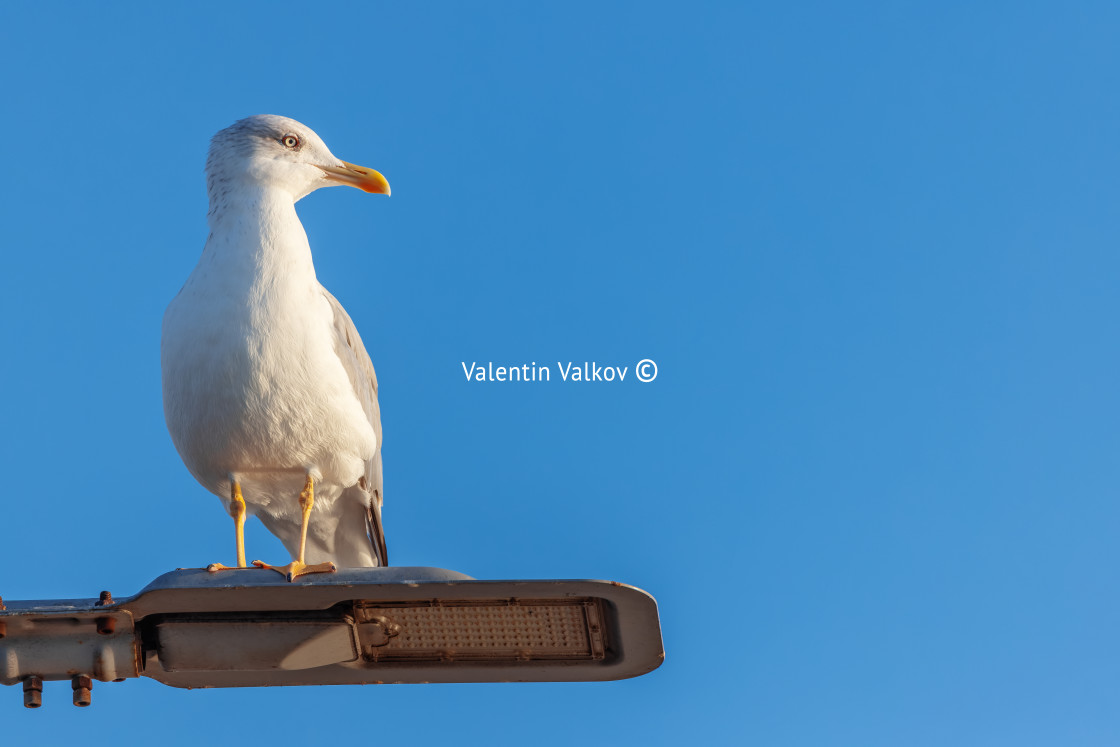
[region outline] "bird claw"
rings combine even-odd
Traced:
[[[335,572],[337,569],[333,562],[328,562],[310,565],[299,561],[293,561],[287,565],[283,566],[274,566],[255,559],[251,564],[259,568],[272,570],[277,572],[284,576],[287,581],[292,582],[298,576],[314,573],[326,573]]]
[[[213,563],[206,566],[206,570],[211,573],[214,573],[225,570],[244,570],[245,566],[227,566],[221,563]]]

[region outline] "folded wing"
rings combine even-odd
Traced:
[[[381,517],[381,511],[383,502],[382,445],[382,430],[377,394],[377,381],[374,367],[355,326],[348,314],[338,301],[329,291],[321,287],[322,292],[334,312],[335,349],[346,370],[353,388],[376,435],[377,448],[373,457],[366,461],[366,472],[357,485],[347,489],[343,499],[355,497],[362,501],[367,508],[366,517],[366,532],[379,566],[388,566],[387,547]],[[349,495],[355,491],[360,491],[358,496]]]

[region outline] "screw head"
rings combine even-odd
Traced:
[[[88,707],[91,703],[91,697],[92,679],[87,675],[78,675],[72,678],[73,696],[73,702],[75,706],[82,707]]]
[[[43,686],[41,678],[37,676],[29,676],[23,680],[24,702],[24,706],[28,708],[39,708],[42,704],[42,692]]]

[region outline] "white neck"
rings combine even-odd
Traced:
[[[281,278],[292,279],[314,279],[315,273],[310,249],[306,234],[296,212],[291,194],[285,190],[255,186],[231,191],[212,199],[208,220],[211,231],[197,269],[208,274],[216,270],[243,282],[250,277],[268,282]]]

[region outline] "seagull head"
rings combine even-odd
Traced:
[[[293,119],[276,115],[256,115],[241,120],[218,132],[212,139],[206,166],[208,189],[212,204],[236,190],[253,189],[280,189],[290,193],[295,202],[318,188],[342,184],[356,187],[366,192],[390,195],[390,188],[386,179],[377,171],[340,160],[333,155],[319,136],[308,127]]]

